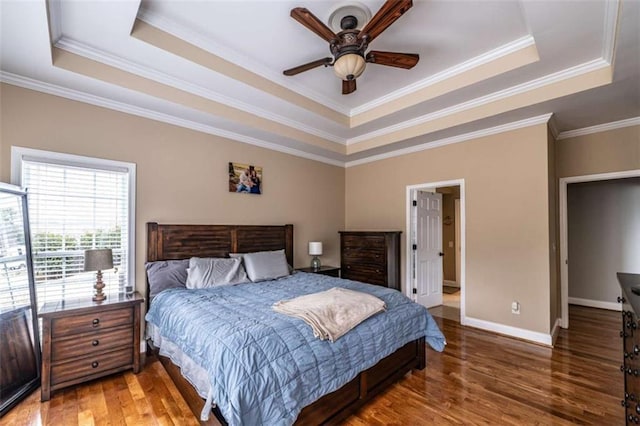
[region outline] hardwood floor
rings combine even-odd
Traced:
[[[344,425],[427,425],[466,424],[517,425],[609,425],[624,424],[624,413],[620,403],[623,393],[622,373],[618,370],[621,363],[620,313],[596,309],[570,306],[570,330],[561,330],[554,349],[548,348],[470,328],[464,328],[454,321],[435,317],[449,342],[443,354],[428,350],[426,370],[411,373],[345,421]],[[191,425],[198,424],[158,361],[149,363],[140,374],[124,373],[54,393],[50,402],[40,403],[38,390],[0,420],[0,424],[23,425],[156,425]]]

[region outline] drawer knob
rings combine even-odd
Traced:
[[[93,361],[95,362],[92,362],[91,366],[93,367],[91,368],[96,368],[100,365],[99,364],[97,361]]]
[[[99,324],[100,321],[97,317],[95,320],[94,318],[92,322],[93,326],[93,327],[97,327]]]
[[[92,346],[98,346],[99,344],[99,340],[93,340],[92,342]]]
[[[640,347],[638,345],[634,345],[633,351],[635,355],[636,355],[640,354]]]

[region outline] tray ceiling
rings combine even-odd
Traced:
[[[455,140],[515,122],[529,123],[555,115],[555,127],[561,132],[622,120],[637,120],[640,115],[640,1],[414,1],[414,6],[369,45],[370,49],[421,54],[419,63],[411,70],[368,64],[353,95],[341,95],[341,82],[330,68],[320,67],[288,78],[282,70],[330,55],[328,43],[292,19],[288,12],[295,7],[306,7],[325,23],[339,1],[117,1],[43,1],[3,1],[1,7],[0,76],[3,81],[286,152],[338,165],[354,164],[409,149],[422,149],[443,140]],[[383,1],[361,1],[374,15]]]

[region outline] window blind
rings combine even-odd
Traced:
[[[36,290],[39,306],[47,302],[90,297],[93,293],[96,272],[83,272],[85,249],[112,248],[114,268],[103,272],[103,280],[106,284],[105,293],[110,294],[124,292],[129,283],[128,267],[129,263],[129,178],[129,170],[87,167],[77,164],[65,164],[60,161],[32,160],[23,158],[21,168],[22,187],[27,187]]]

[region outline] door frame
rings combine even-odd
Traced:
[[[460,186],[460,284],[460,325],[466,325],[466,234],[466,213],[465,190],[465,179],[455,179],[453,180],[441,181],[410,185],[406,186],[406,201],[405,205],[406,211],[405,242],[405,280],[404,291],[406,296],[415,301],[415,297],[412,292],[411,272],[413,267],[413,256],[411,256],[411,238],[412,232],[411,211],[413,196],[414,192],[419,190],[434,191],[439,187],[454,186]]]
[[[626,171],[605,173],[586,175],[567,177],[559,179],[559,210],[560,230],[559,234],[560,252],[560,283],[561,293],[560,297],[561,303],[561,311],[560,326],[565,329],[569,327],[568,296],[568,239],[568,217],[567,194],[567,186],[571,183],[592,182],[596,181],[636,177],[640,177],[640,169]]]

